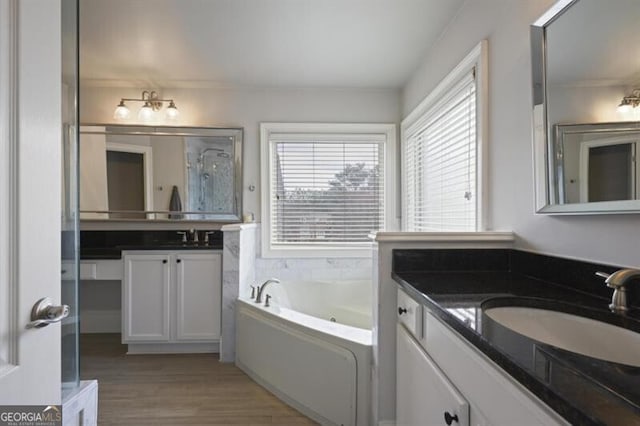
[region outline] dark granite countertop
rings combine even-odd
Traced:
[[[626,317],[608,311],[609,298],[577,289],[505,270],[477,271],[412,271],[394,272],[392,276],[408,294],[448,325],[568,421],[576,425],[640,425],[640,368],[605,361],[581,355],[538,342],[515,332],[497,323],[483,313],[483,307],[506,306],[523,306],[565,312],[590,318],[640,332],[640,311],[632,308]]]
[[[123,251],[130,250],[222,250],[222,245],[209,245],[187,244],[168,244],[158,243],[160,244],[146,245],[141,245],[121,246],[117,247]]]
[[[208,244],[204,245],[204,235],[200,235],[201,242],[197,244],[193,242],[187,243],[182,243],[180,235],[175,231],[81,231],[81,240],[80,258],[85,260],[90,259],[121,259],[122,251],[131,250],[222,250],[223,246],[222,231],[214,231]],[[205,231],[198,231],[202,234]]]
[[[117,248],[87,248],[81,247],[80,252],[80,258],[83,260],[106,260],[121,259],[121,250]]]
[[[90,259],[122,259],[122,251],[133,250],[143,250],[147,251],[154,250],[217,250],[222,250],[222,245],[206,245],[184,244],[161,244],[137,245],[127,245],[105,248],[81,248],[81,259],[87,260]]]

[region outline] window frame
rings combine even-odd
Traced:
[[[404,119],[401,124],[401,134],[400,141],[401,153],[405,152],[408,141],[411,137],[422,129],[429,117],[430,110],[449,95],[450,90],[454,88],[462,78],[475,68],[476,85],[476,226],[474,232],[480,232],[488,229],[487,213],[488,185],[487,149],[488,135],[488,58],[487,53],[488,43],[486,39],[476,45]],[[405,155],[400,155],[401,171],[400,175],[401,185],[402,212],[401,219],[402,230],[407,231],[408,216],[407,179]]]
[[[271,166],[272,144],[270,138],[271,134],[316,134],[338,136],[383,135],[384,181],[384,230],[398,230],[396,191],[396,146],[396,125],[389,123],[310,123],[265,122],[260,124],[261,166],[261,257],[273,258],[284,257],[304,258],[313,257],[365,257],[371,255],[371,243],[366,243],[356,247],[345,247],[337,243],[329,245],[297,244],[287,248],[273,247],[271,240]]]

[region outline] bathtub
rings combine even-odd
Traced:
[[[371,329],[371,281],[365,281],[315,282],[286,282],[268,285],[263,294],[271,294],[270,307],[255,303],[251,298],[238,298],[236,313],[236,365],[253,379],[290,405],[309,417],[324,425],[351,426],[366,426],[370,424],[371,390],[370,380],[372,334]]]

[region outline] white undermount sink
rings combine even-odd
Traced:
[[[501,306],[484,309],[484,314],[501,325],[530,338],[562,349],[602,360],[640,367],[640,334],[630,330],[588,318],[556,311],[535,308],[514,306]]]

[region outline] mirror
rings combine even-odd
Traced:
[[[618,0],[611,2],[596,0],[560,0],[531,27],[535,182],[536,186],[536,211],[540,213],[571,214],[618,213],[640,212],[638,164],[635,160],[640,134],[640,35],[636,25],[640,20],[640,7],[637,0]]]
[[[83,125],[80,129],[80,219],[88,220],[171,220],[239,221],[241,217],[241,165],[242,129],[231,129],[155,126]]]
[[[561,204],[613,202],[620,202],[640,199],[639,171],[640,163],[635,161],[636,155],[640,146],[640,128],[625,123],[574,125],[555,125],[554,147],[556,151],[556,160],[557,192],[555,196]]]

